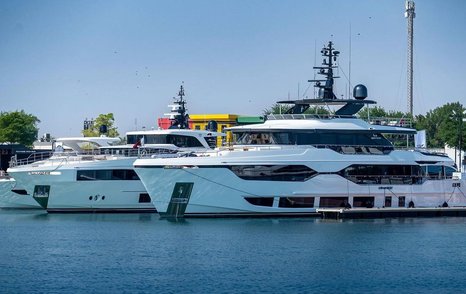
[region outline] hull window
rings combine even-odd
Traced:
[[[354,197],[353,200],[353,207],[361,207],[370,208],[374,207],[374,197]]]
[[[392,205],[392,197],[390,196],[386,196],[385,199],[384,206],[387,207],[391,207]]]
[[[420,166],[414,165],[352,165],[340,171],[340,175],[355,183],[364,185],[371,184],[389,184],[402,185],[423,184],[423,172]]]
[[[398,206],[401,207],[405,207],[405,196],[399,196],[398,199]]]
[[[314,197],[280,197],[279,203],[279,207],[288,208],[310,208],[314,207]]]
[[[140,194],[139,195],[139,203],[150,203],[151,201],[151,199],[148,193],[142,193]]]
[[[22,189],[12,189],[14,190],[10,190],[13,192],[20,195],[28,195],[28,192],[26,190]]]
[[[77,170],[77,181],[85,181],[106,180],[139,180],[137,174],[132,170],[125,170],[120,169],[116,170]]]
[[[239,177],[245,180],[272,181],[305,181],[317,174],[317,172],[306,166],[302,165],[239,165],[237,166],[230,166],[229,169]]]
[[[274,198],[272,197],[245,197],[244,199],[248,202],[253,205],[259,206],[263,206],[272,207]]]
[[[142,136],[140,135],[127,135],[127,144],[135,144],[143,137],[145,144],[172,144],[178,147],[203,147],[202,143],[195,137],[191,136],[182,135],[174,134],[149,134]]]
[[[348,197],[321,197],[319,207],[323,208],[340,207],[346,207],[348,204]]]

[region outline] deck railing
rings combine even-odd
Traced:
[[[322,119],[349,118],[359,118],[366,121],[371,124],[376,125],[393,126],[411,128],[412,126],[412,121],[410,118],[398,117],[359,117],[348,115],[323,114],[268,114],[266,116],[268,120],[282,120],[315,119]]]

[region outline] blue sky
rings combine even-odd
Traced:
[[[318,51],[330,39],[341,53],[340,63],[342,79],[337,80],[337,95],[347,94],[348,80],[343,77],[348,74],[350,23],[352,46],[351,84],[364,83],[368,88],[370,98],[386,109],[406,111],[406,23],[403,0],[261,1],[257,0],[201,1],[5,1],[0,2],[0,111],[24,110],[40,118],[40,135],[48,131],[54,137],[79,135],[83,120],[113,111],[120,134],[137,128],[156,126],[156,119],[168,111],[167,105],[177,93],[180,83],[184,80],[190,113],[231,113],[249,115],[259,114],[278,100],[297,97],[299,87],[301,97],[308,86],[307,80],[312,79],[316,44]],[[466,0],[417,0],[416,4],[415,33],[414,113],[422,114],[445,103],[458,101],[466,103]],[[306,96],[313,97],[312,86]],[[317,63],[322,59],[318,54]]]

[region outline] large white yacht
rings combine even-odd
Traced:
[[[270,115],[264,124],[242,126],[229,128],[237,138],[235,146],[204,156],[167,159],[140,158],[134,162],[135,170],[143,183],[159,213],[168,217],[197,216],[299,215],[314,214],[317,208],[330,207],[358,207],[377,208],[466,206],[465,183],[453,177],[455,170],[453,161],[446,156],[413,150],[397,150],[384,135],[403,136],[414,134],[416,130],[400,127],[371,124],[356,117],[355,113],[368,104],[374,104],[374,101],[366,100],[368,90],[362,85],[355,86],[353,99],[337,99],[333,91],[333,61],[339,55],[330,42],[322,51],[324,58],[324,66],[318,68],[327,80],[313,81],[319,89],[319,98],[283,102],[295,104],[285,115]],[[301,114],[311,105],[344,105],[333,115],[313,115]]]
[[[224,134],[207,131],[182,129],[187,125],[187,116],[185,109],[184,92],[182,87],[180,93],[180,98],[172,107],[174,122],[172,128],[165,130],[132,131],[127,133],[127,145],[113,145],[121,139],[104,137],[92,137],[60,138],[56,140],[73,151],[68,151],[61,149],[48,159],[37,161],[33,158],[15,162],[9,167],[8,172],[25,191],[29,194],[44,208],[49,212],[152,212],[156,211],[147,192],[133,169],[133,163],[137,156],[158,157],[169,157],[190,156],[194,152],[204,152],[215,148],[217,137]]]

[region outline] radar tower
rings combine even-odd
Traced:
[[[406,0],[405,5],[406,10],[405,11],[405,16],[408,20],[407,25],[408,23],[408,40],[407,38],[408,43],[407,50],[408,54],[407,69],[407,91],[408,111],[412,117],[413,115],[413,23],[415,16],[415,5],[414,1],[410,0]]]
[[[321,99],[337,99],[337,98],[333,91],[334,78],[339,78],[334,76],[333,72],[333,68],[337,67],[334,65],[340,52],[335,50],[333,46],[333,42],[329,41],[328,45],[326,47],[322,48],[321,52],[324,57],[323,61],[322,66],[316,67],[312,67],[318,70],[318,74],[324,75],[327,78],[324,80],[308,80],[308,82],[314,82],[317,89],[318,87],[318,98]],[[320,83],[325,82],[324,85]]]

